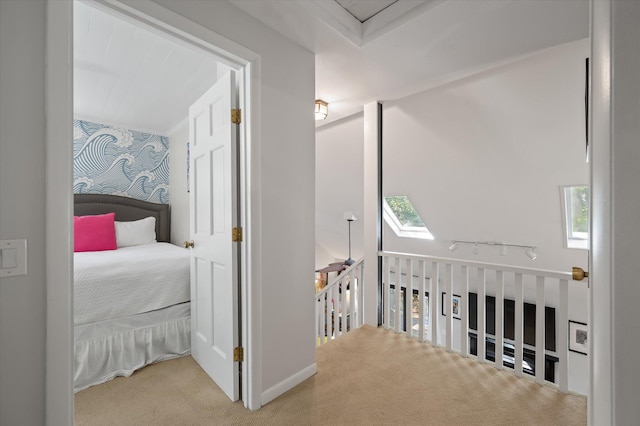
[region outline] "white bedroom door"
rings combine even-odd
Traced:
[[[233,402],[239,399],[239,362],[234,360],[234,350],[238,346],[238,257],[237,242],[232,241],[233,228],[237,227],[237,125],[232,123],[232,109],[236,108],[234,72],[229,72],[190,107],[189,112],[191,186],[190,191],[190,233],[193,244],[191,251],[191,334],[192,356],[204,370],[228,396]]]

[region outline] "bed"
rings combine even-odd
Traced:
[[[90,194],[74,194],[74,226],[75,230],[74,277],[74,388],[76,392],[121,376],[128,376],[145,365],[190,354],[190,322],[189,251],[169,243],[170,233],[170,205],[152,203],[114,195]],[[94,220],[108,215],[115,224],[117,248],[81,250],[82,244],[77,238],[95,230],[78,227],[82,220]],[[88,240],[95,241],[102,237],[93,237]]]

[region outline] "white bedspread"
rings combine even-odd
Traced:
[[[74,253],[74,321],[75,325],[138,314],[155,310],[190,300],[190,256],[188,250],[168,243],[157,243],[146,245],[120,248],[116,250],[97,252],[84,252]]]

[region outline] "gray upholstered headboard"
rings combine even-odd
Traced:
[[[74,194],[74,216],[93,215],[114,212],[116,221],[130,221],[142,219],[151,216],[156,217],[156,240],[162,242],[170,242],[170,206],[167,204],[161,204],[149,202],[121,196],[101,194]]]

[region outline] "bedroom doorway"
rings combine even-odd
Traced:
[[[189,44],[190,48],[201,49],[206,53],[216,58],[224,67],[232,70],[231,74],[237,75],[237,80],[235,84],[243,96],[238,97],[237,101],[245,117],[249,117],[251,100],[248,95],[250,85],[257,85],[250,80],[255,76],[248,58],[240,60],[240,53],[229,54],[219,48],[214,47],[210,40],[206,41],[192,37],[185,41],[184,33],[166,24],[159,24],[157,19],[147,16],[142,13],[115,2],[108,4],[88,2],[83,4],[99,7],[100,10],[105,11],[141,27],[151,28],[156,32],[163,32],[165,37],[173,37],[181,43]],[[237,282],[237,291],[233,300],[234,305],[225,309],[229,311],[238,312],[237,323],[241,325],[237,331],[235,344],[239,341],[247,354],[251,351],[250,339],[252,335],[249,323],[243,320],[245,310],[240,309],[250,297],[247,292],[247,281],[249,266],[238,260],[237,265],[238,271],[235,275],[242,278]],[[247,168],[246,152],[249,140],[243,136],[250,133],[246,130],[251,126],[241,122],[238,132],[238,160],[236,164],[240,174],[237,181],[245,186],[239,185],[233,192],[234,199],[228,203],[238,207],[238,217],[244,218],[244,227],[248,226],[250,222],[250,215],[244,209],[244,200],[248,192],[246,188],[247,182],[242,174]],[[238,383],[237,389],[251,389],[251,376],[252,371],[248,363],[240,362],[233,362],[234,374]],[[245,406],[252,408],[259,408],[259,403],[254,395],[245,393],[241,396]],[[238,259],[246,258],[246,236],[245,241],[237,250]],[[241,375],[242,383],[238,382]],[[176,37],[179,32],[182,37]]]

